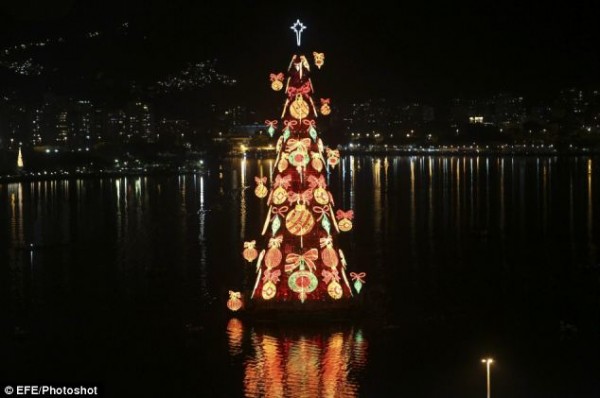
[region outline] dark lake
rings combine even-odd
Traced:
[[[373,309],[360,320],[311,324],[261,324],[228,317],[225,306],[228,289],[239,290],[247,264],[241,257],[243,240],[259,239],[266,212],[265,203],[254,196],[254,176],[269,173],[274,161],[238,158],[209,163],[204,174],[61,180],[0,184],[0,358],[0,381],[7,383],[68,383],[100,385],[105,396],[202,397],[485,397],[486,389],[485,355],[495,358],[491,370],[492,397],[600,397],[600,205],[600,157],[451,157],[447,156],[347,157],[328,177],[338,208],[355,210],[354,230],[338,237],[351,271],[368,273],[363,293]]]

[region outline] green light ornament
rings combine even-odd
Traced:
[[[285,143],[290,136],[290,129],[288,125],[284,130],[283,133],[283,137]]]
[[[314,141],[316,142],[317,137],[317,133],[316,129],[312,126],[310,126],[309,133],[309,134],[313,140]]]
[[[350,276],[354,282],[354,287],[358,294],[359,294],[362,289],[363,285],[365,282],[364,278],[366,277],[366,273],[364,272],[356,273],[352,272],[351,271]]]
[[[280,229],[281,225],[281,219],[280,221],[279,215],[275,215],[275,216],[273,219],[271,227],[272,231],[272,235],[275,236],[278,230]]]
[[[323,215],[323,217],[321,223],[322,227],[326,230],[328,235],[331,235],[331,224],[327,216]]]

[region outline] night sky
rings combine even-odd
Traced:
[[[599,88],[600,33],[592,3],[563,2],[558,4],[450,3],[443,6],[400,2],[393,7],[376,1],[353,2],[323,1],[318,5],[309,2],[153,1],[96,2],[92,5],[77,0],[50,0],[41,5],[31,1],[3,3],[0,19],[0,43],[3,47],[30,40],[61,36],[69,39],[90,31],[112,32],[127,20],[129,32],[127,39],[105,35],[108,41],[89,47],[85,41],[71,40],[70,47],[44,52],[45,61],[64,71],[62,83],[76,90],[73,77],[91,67],[95,80],[109,82],[123,78],[149,82],[173,72],[186,63],[216,58],[218,71],[234,77],[240,83],[231,91],[242,103],[259,103],[268,93],[268,73],[284,70],[296,48],[294,34],[289,27],[299,17],[308,27],[303,36],[303,49],[307,53],[317,50],[326,53],[325,67],[314,76],[317,94],[343,101],[379,97],[400,101],[417,100],[434,104],[455,97],[479,97],[502,91],[525,95],[530,98],[542,98],[566,87]],[[60,91],[60,83],[53,82],[43,89]],[[105,94],[117,88],[118,82],[105,88]],[[42,75],[36,84],[45,82]],[[5,77],[3,81],[18,84]]]

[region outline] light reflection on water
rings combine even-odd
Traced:
[[[501,327],[512,330],[515,341],[527,338],[521,324],[552,332],[564,321],[581,328],[597,325],[597,295],[599,214],[593,197],[599,195],[598,162],[592,157],[455,157],[417,156],[385,157],[347,156],[328,177],[337,208],[355,210],[354,231],[338,236],[352,270],[367,271],[369,278],[364,293],[377,302],[390,323],[402,319],[432,319],[457,328],[475,321],[482,336]],[[267,211],[264,201],[254,196],[254,177],[273,173],[273,160],[231,159],[218,162],[204,175],[57,180],[0,184],[0,271],[4,272],[11,322],[22,325],[30,314],[58,312],[81,301],[82,314],[95,307],[117,312],[127,309],[197,314],[238,283],[245,265],[240,255],[242,240],[259,239]],[[233,322],[226,327],[229,345],[214,355],[230,358],[242,368],[245,396],[295,396],[292,391],[311,396],[359,396],[364,368],[377,375],[387,366],[374,356],[377,339],[371,339],[369,357],[360,331],[351,327],[322,331],[268,330]],[[528,356],[528,350],[521,348],[514,356]],[[90,331],[92,340],[105,338]],[[106,315],[109,324],[120,323]]]
[[[244,396],[249,397],[281,398],[286,397],[309,397],[314,398],[359,397],[360,379],[364,377],[363,372],[368,362],[368,343],[363,336],[361,328],[344,327],[307,330],[282,327],[278,328],[266,328],[262,326],[245,327],[240,319],[232,318],[227,325],[227,334],[230,354],[232,358],[238,357],[243,368],[243,376]]]
[[[510,243],[516,240],[541,239],[551,246],[558,225],[568,226],[568,240],[573,257],[586,264],[596,264],[598,216],[594,211],[594,191],[598,191],[597,180],[593,180],[596,165],[591,157],[560,158],[554,157],[368,157],[347,156],[342,161],[339,169],[329,175],[337,208],[356,210],[355,230],[369,235],[357,240],[358,233],[348,236],[350,243],[374,255],[374,267],[381,265],[390,254],[390,247],[400,248],[409,255],[398,258],[413,265],[437,262],[452,250],[460,262],[473,236],[490,239],[485,245],[499,245],[505,253],[511,252]],[[201,176],[178,176],[177,181],[178,198],[172,197],[173,184],[150,177],[125,177],[106,180],[57,180],[0,184],[0,201],[2,218],[8,218],[2,233],[4,247],[21,248],[73,243],[90,221],[103,226],[95,217],[100,214],[111,229],[98,232],[114,236],[121,262],[131,261],[133,245],[139,244],[142,253],[158,227],[151,224],[158,220],[150,216],[158,206],[174,203],[180,215],[177,228],[184,234],[195,229],[202,264],[206,264],[210,243],[207,228],[216,210],[229,212],[238,219],[228,223],[232,235],[219,238],[230,246],[259,237],[266,215],[264,203],[253,196],[254,176],[271,176],[274,161],[241,158],[220,162],[217,173]],[[20,252],[10,251],[9,262],[17,266],[24,261]],[[348,252],[355,262],[363,262],[362,256]],[[198,214],[194,220],[188,214]]]

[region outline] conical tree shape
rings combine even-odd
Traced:
[[[266,198],[269,209],[262,232],[266,245],[258,257],[256,265],[256,279],[250,294],[251,304],[257,307],[279,307],[294,303],[316,303],[341,303],[352,299],[353,293],[346,269],[347,265],[343,253],[335,243],[335,236],[341,231],[349,231],[352,227],[352,211],[335,210],[335,202],[326,182],[327,170],[336,166],[339,160],[339,151],[325,149],[317,129],[316,121],[318,113],[312,96],[314,92],[310,75],[310,66],[305,55],[294,55],[289,66],[285,88],[286,97],[281,117],[280,134],[276,147],[277,154],[268,194],[263,187],[267,183],[264,178],[257,178],[257,196]],[[272,88],[277,91],[283,88],[284,74],[271,74]],[[321,99],[320,114],[330,114],[329,100]],[[358,275],[351,273],[355,285],[363,283],[364,274]],[[274,133],[278,121],[267,121],[270,134]],[[323,66],[323,53],[315,53],[318,67]]]

